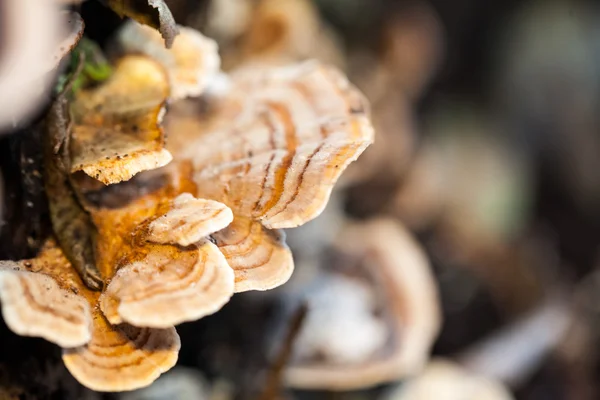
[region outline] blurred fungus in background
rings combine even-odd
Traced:
[[[4,131],[18,125],[39,110],[54,78],[53,69],[77,41],[70,36],[74,25],[81,25],[82,21],[77,21],[67,14],[62,12],[57,4],[51,1],[33,0],[16,2],[3,2],[0,9],[2,30],[0,60],[0,129]],[[73,30],[79,33],[79,28]]]
[[[600,398],[600,313],[597,305],[600,287],[600,5],[590,0],[190,0],[25,0],[0,4],[0,261],[0,299],[3,315],[0,331],[0,399],[83,399],[340,400],[594,400]]]

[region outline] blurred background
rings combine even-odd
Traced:
[[[80,387],[62,367],[59,348],[40,340],[17,337],[0,326],[2,346],[29,346],[33,355],[1,360],[0,381],[7,385],[28,382],[21,398],[152,399],[371,399],[394,400],[433,399],[600,399],[600,3],[592,0],[167,0],[178,23],[196,28],[218,41],[225,71],[247,64],[278,65],[315,58],[339,67],[370,101],[377,140],[344,175],[322,217],[288,233],[288,242],[294,253],[296,269],[290,282],[274,291],[238,294],[218,314],[177,327],[183,341],[178,365],[147,389],[121,394],[97,394]],[[79,4],[88,37],[105,47],[122,20],[96,1]],[[10,134],[0,139],[7,194],[17,172],[9,167]],[[10,211],[15,198],[5,194],[0,210]],[[3,244],[4,253],[16,252],[14,244]]]

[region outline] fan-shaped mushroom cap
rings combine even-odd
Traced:
[[[198,245],[193,245],[184,250],[173,246],[153,246],[144,259],[134,262],[119,269],[100,299],[100,306],[108,320],[114,324],[125,321],[136,326],[164,328],[187,321],[195,320],[215,312],[227,302],[233,293],[233,272],[216,246],[208,240]]]
[[[194,178],[200,196],[223,202],[233,209],[234,214],[260,221],[266,227],[272,229],[296,227],[318,216],[325,206],[335,183],[348,164],[355,160],[373,140],[373,130],[368,118],[368,105],[362,95],[336,70],[313,62],[285,68],[271,69],[251,68],[234,74],[232,93],[218,106],[207,134],[200,132],[196,145],[190,145],[181,157],[193,160],[195,172]],[[176,120],[167,129],[171,132],[178,127]]]
[[[216,42],[204,36],[199,32],[193,29],[179,26],[180,33],[176,38],[171,49],[166,49],[163,44],[159,33],[150,27],[138,24],[133,21],[128,21],[119,32],[117,39],[122,50],[128,53],[139,52],[152,57],[163,65],[167,71],[171,82],[171,97],[175,100],[187,97],[196,97],[202,94],[209,82],[220,71],[220,60]]]
[[[271,289],[287,281],[293,269],[293,262],[282,233],[269,229],[290,228],[303,224],[319,215],[327,203],[333,186],[348,164],[355,160],[373,140],[373,131],[368,118],[368,105],[365,98],[337,71],[314,61],[286,68],[248,68],[233,74],[230,90],[221,97],[212,99],[204,119],[199,117],[200,111],[194,101],[179,102],[172,107],[165,122],[170,138],[170,149],[178,160],[190,160],[197,196],[223,202],[233,210],[234,223],[213,236],[236,275],[236,291]]]
[[[53,240],[49,240],[36,258],[19,262],[3,262],[0,272],[0,297],[7,324],[18,333],[39,335],[62,345],[71,340],[85,320],[86,338],[77,343],[69,342],[70,350],[65,350],[63,358],[68,369],[83,384],[95,390],[110,391],[130,390],[148,385],[156,378],[175,364],[180,343],[174,328],[162,329],[139,329],[127,324],[116,326],[110,325],[101,313],[98,305],[99,293],[91,291],[85,286],[60,249]],[[11,314],[18,314],[20,327],[13,328]],[[36,314],[14,312],[31,305]],[[65,323],[56,317],[66,319],[76,327],[65,331]],[[233,292],[233,275],[228,266],[230,292]],[[53,310],[50,314],[55,320],[48,320],[48,310]],[[18,298],[25,296],[28,305]],[[10,279],[11,274],[17,274],[17,279]],[[114,219],[113,224],[119,225],[119,221]],[[58,338],[47,336],[49,332]],[[28,280],[22,281],[22,274]],[[65,310],[63,305],[70,305]],[[29,331],[22,332],[23,327]]]
[[[387,396],[385,400],[428,400],[432,399],[441,400],[510,400],[514,398],[505,387],[498,382],[471,374],[450,361],[438,359],[431,362],[421,374],[414,379],[407,382]]]
[[[291,252],[285,242],[285,235],[282,231],[265,229],[260,223],[241,217],[236,217],[231,225],[213,235],[217,245],[235,274],[235,292],[241,292],[252,290],[267,290],[281,285],[289,279],[293,271],[294,265]]]
[[[175,365],[180,347],[180,339],[174,328],[162,329],[138,328],[127,325],[110,326],[101,314],[95,313],[93,320],[93,332],[92,339],[87,345],[73,349],[63,350],[63,360],[67,368],[78,381],[89,388],[99,391],[120,391],[131,390],[147,386],[163,373]]]
[[[213,233],[221,230],[227,227],[233,220],[233,215],[231,209],[221,203],[215,201],[195,198],[190,193],[184,193],[175,198],[171,203],[170,209],[163,215],[150,222],[148,229],[147,240],[157,243],[169,243],[184,246],[199,242],[203,238]]]
[[[12,331],[20,335],[41,337],[62,347],[75,347],[87,343],[91,337],[91,317],[90,308],[85,299],[59,287],[56,281],[49,276],[20,270],[21,266],[14,262],[0,262],[0,298],[4,320]]]
[[[164,136],[160,126],[165,102],[169,94],[169,85],[164,69],[156,62],[144,56],[127,56],[119,61],[112,76],[103,84],[97,88],[78,92],[72,107],[74,122],[74,128],[71,142],[72,172],[83,171],[90,176],[106,184],[115,183],[129,179],[139,172],[164,166],[172,160],[171,154],[164,148]]]
[[[106,317],[113,324],[124,322],[141,327],[165,328],[183,322],[197,319],[215,312],[223,306],[234,293],[234,274],[219,249],[204,237],[228,225],[231,217],[228,207],[214,201],[195,199],[187,192],[172,198],[181,188],[168,185],[156,191],[137,198],[126,205],[112,209],[92,209],[91,213],[99,232],[97,241],[98,267],[109,280],[106,290],[100,297],[100,306]],[[160,239],[161,244],[155,243],[154,239]],[[185,248],[182,243],[189,243]]]
[[[385,346],[372,357],[363,362],[336,364],[321,360],[308,361],[291,365],[286,372],[286,380],[289,386],[310,389],[349,390],[367,387],[399,379],[405,376],[413,374],[423,367],[429,355],[429,351],[440,325],[440,313],[435,285],[425,255],[408,232],[393,220],[375,220],[367,223],[351,225],[340,235],[338,247],[343,253],[357,258],[368,266],[367,271],[372,273],[378,292],[383,295],[382,306],[388,321],[390,336]]]

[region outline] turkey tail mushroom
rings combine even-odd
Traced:
[[[165,72],[161,65],[149,58],[142,56],[126,56],[119,61],[112,76],[99,87],[78,92],[71,106],[74,124],[71,142],[72,173],[82,171],[105,184],[112,184],[127,180],[139,172],[164,166],[172,160],[172,156],[164,147],[164,134],[160,126],[166,101],[169,95],[169,83]]]
[[[62,357],[66,367],[77,380],[89,388],[98,391],[108,391],[113,392],[131,390],[148,386],[164,372],[173,367],[177,360],[180,347],[180,339],[174,328],[162,329],[138,328],[127,325],[113,326],[109,325],[101,314],[95,313],[93,320],[93,332],[91,341],[86,345],[76,348],[64,350]]]
[[[87,343],[91,337],[91,314],[89,304],[82,298],[62,288],[49,276],[26,271],[17,263],[3,260],[0,264],[0,299],[4,320],[12,331],[19,335],[41,337],[62,347],[75,347]]]
[[[128,53],[134,53],[138,52],[152,57],[164,66],[168,73],[171,86],[171,99],[176,100],[191,97],[196,97],[201,95],[211,81],[220,72],[220,60],[216,42],[204,36],[199,32],[193,29],[185,27],[179,27],[180,33],[170,49],[165,49],[157,32],[150,28],[131,21],[123,26],[117,35],[117,43],[121,51]]]

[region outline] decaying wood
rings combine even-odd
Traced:
[[[69,149],[70,137],[72,130],[72,125],[68,101],[63,92],[51,107],[46,124],[46,131],[44,141],[45,187],[49,202],[51,221],[58,240],[70,262],[81,276],[87,286],[98,291],[103,287],[103,280],[95,264],[94,243],[97,232],[88,214],[78,200],[76,192],[71,183],[70,176],[70,167],[71,163]]]

